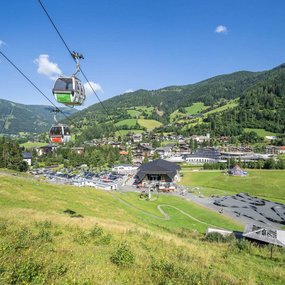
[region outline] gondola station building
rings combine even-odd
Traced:
[[[180,166],[175,163],[171,162],[162,159],[158,159],[151,162],[144,164],[140,166],[136,175],[137,180],[139,184],[158,181],[159,182],[177,182],[180,178],[179,174]]]

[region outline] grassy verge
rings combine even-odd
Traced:
[[[285,201],[285,171],[281,170],[248,170],[248,176],[244,177],[232,177],[225,174],[220,171],[201,171],[195,172],[184,170],[183,173],[183,178],[180,184],[191,186],[198,186],[202,187],[201,190],[204,195],[231,195],[242,192],[284,203]]]

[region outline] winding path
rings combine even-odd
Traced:
[[[157,205],[157,208],[162,215],[163,217],[152,214],[137,207],[122,199],[116,195],[111,192],[109,192],[113,197],[125,205],[139,211],[145,215],[150,217],[153,218],[161,220],[169,221],[172,218],[162,209],[166,207],[175,209],[177,211],[191,219],[201,224],[217,228],[221,228],[219,227],[202,221],[194,217],[186,212],[182,210],[177,207],[167,204],[161,204]]]

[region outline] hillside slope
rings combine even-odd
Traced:
[[[141,284],[203,284],[207,285],[230,284],[260,284],[261,280],[265,284],[284,284],[285,274],[283,269],[284,257],[281,250],[274,248],[274,259],[269,259],[270,248],[266,247],[260,248],[233,240],[223,243],[211,242],[204,240],[204,235],[199,233],[205,231],[206,225],[200,224],[174,208],[168,207],[163,208],[171,220],[165,220],[157,208],[158,204],[170,204],[199,219],[237,229],[239,226],[232,223],[221,215],[174,197],[162,196],[155,202],[142,201],[133,193],[110,193],[92,188],[79,188],[60,185],[51,185],[30,177],[20,176],[14,173],[1,171],[0,176],[0,246],[1,250],[0,267],[0,284]]]
[[[39,133],[48,131],[48,130],[53,122],[53,114],[51,113],[52,107],[43,105],[26,105],[17,103],[2,99],[0,99],[0,127],[1,125],[0,133],[7,134],[16,134],[20,132],[26,132]],[[68,116],[76,112],[76,110],[68,108],[59,108]],[[58,114],[58,119],[60,120],[64,118],[63,114]]]

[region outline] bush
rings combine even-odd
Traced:
[[[202,273],[195,273],[190,269],[185,266],[180,266],[173,262],[165,260],[153,260],[151,265],[152,277],[154,280],[153,284],[168,284],[170,285],[175,284],[188,285],[205,284],[209,284],[210,271]]]
[[[215,232],[211,232],[213,233],[209,233],[205,238],[206,241],[211,242],[221,242],[223,243],[235,241],[235,236],[233,234],[225,236],[224,237],[221,233]]]
[[[31,258],[27,258],[29,259],[21,260],[22,261],[16,263],[11,269],[12,272],[9,274],[7,282],[9,284],[37,284],[37,285],[41,284],[45,284],[45,280],[44,276],[42,272],[42,266],[36,262]]]
[[[75,233],[73,237],[73,240],[79,244],[82,245],[87,244],[90,240],[90,238],[89,233],[86,232],[82,230],[78,229],[77,228],[77,232],[76,230]]]
[[[119,266],[127,266],[132,265],[135,261],[135,255],[128,245],[127,243],[121,243],[117,248],[110,258],[111,262]]]
[[[103,228],[102,228],[97,224],[91,229],[90,233],[90,237],[95,238],[99,237],[103,235]]]
[[[110,244],[112,239],[112,235],[111,234],[107,234],[102,236],[101,235],[100,239],[95,241],[95,244],[98,245],[108,245]]]

